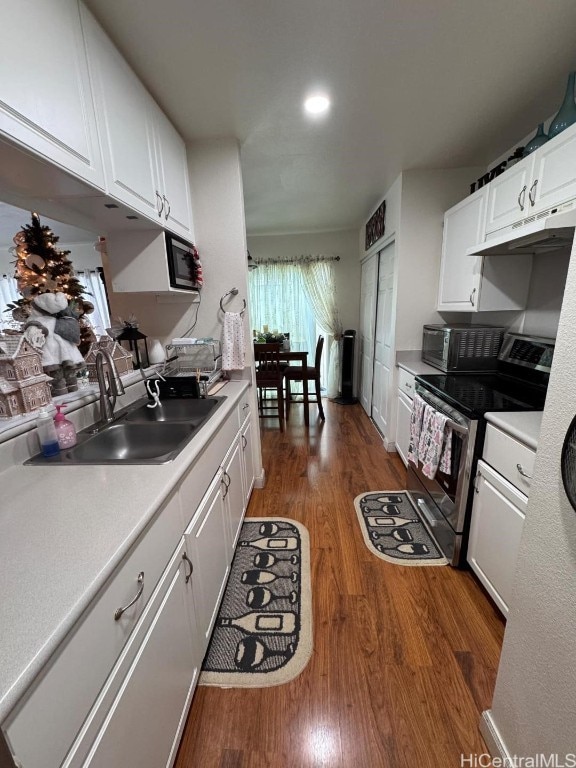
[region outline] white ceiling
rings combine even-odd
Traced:
[[[569,70],[576,67],[576,2],[569,0],[290,0],[85,0],[186,140],[237,136],[241,147],[248,233],[324,230],[357,227],[365,220],[402,169],[487,165],[556,111],[562,99]],[[327,119],[312,121],[304,117],[301,106],[305,94],[318,86],[328,91],[334,104]]]

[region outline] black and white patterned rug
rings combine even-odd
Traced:
[[[228,582],[202,669],[199,684],[226,687],[262,687],[282,684],[296,677],[306,666],[312,651],[312,633],[309,538],[307,529],[295,521],[283,518],[247,518],[242,527]]]
[[[402,565],[446,565],[448,561],[442,554],[405,492],[376,491],[362,494],[355,498],[354,504],[366,546],[377,556],[384,560]]]

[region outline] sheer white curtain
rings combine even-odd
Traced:
[[[289,332],[291,341],[304,343],[310,354],[309,358],[313,364],[318,327],[326,338],[324,352],[327,363],[328,380],[323,383],[329,397],[335,397],[339,392],[340,368],[339,342],[342,330],[337,313],[333,262],[319,257],[303,257],[299,259],[276,262],[260,262],[258,268],[249,272],[249,284],[251,304],[251,314],[255,329],[260,330],[267,324],[270,331]]]
[[[336,302],[335,282],[333,265],[331,261],[318,260],[302,264],[300,268],[302,273],[302,281],[304,290],[318,324],[327,335],[326,344],[328,379],[327,386],[327,397],[336,397],[339,391],[340,379],[340,346],[339,342],[342,334],[342,327],[338,317]]]
[[[313,354],[316,343],[316,324],[312,308],[303,287],[301,266],[290,263],[271,263],[259,265],[258,269],[250,270],[249,275],[249,286],[252,322],[255,330],[261,330],[266,324],[271,332],[276,329],[279,333],[289,332],[291,342],[303,344]]]
[[[7,328],[14,327],[14,323],[10,311],[6,311],[7,305],[16,301],[21,298],[17,286],[17,281],[12,277],[4,275],[0,279],[0,330]]]
[[[93,328],[96,335],[100,336],[106,333],[106,328],[109,328],[111,324],[106,295],[103,283],[100,274],[97,270],[87,270],[85,271],[78,271],[76,275],[86,290],[85,298],[94,305],[94,312],[85,316]]]

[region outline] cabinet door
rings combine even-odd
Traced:
[[[531,184],[534,161],[534,157],[530,156],[519,162],[491,181],[488,187],[488,203],[486,223],[486,232],[490,233],[512,224],[530,215],[530,209],[528,193]]]
[[[240,435],[239,435],[226,458],[223,466],[224,474],[223,498],[229,533],[229,559],[231,562],[245,512],[245,500],[242,473],[242,453]]]
[[[240,439],[241,440],[242,458],[243,484],[244,494],[245,508],[247,508],[254,483],[255,476],[253,452],[252,425],[250,417],[242,427]]]
[[[480,280],[482,265],[482,257],[466,256],[466,249],[484,240],[487,191],[484,187],[445,213],[444,221],[442,255],[437,310],[442,311],[475,311],[478,304]]]
[[[193,240],[192,217],[191,212],[186,145],[171,123],[156,103],[152,102],[150,106],[153,114],[155,133],[155,143],[158,173],[158,185],[163,204],[161,216],[162,223],[169,229],[189,240]]]
[[[178,559],[163,601],[132,665],[85,762],[85,768],[109,768],[114,765],[129,768],[158,768],[172,764],[198,672],[200,660],[191,629],[189,610],[189,596],[185,579],[185,563]]]
[[[393,362],[393,344],[394,332],[393,313],[394,291],[395,244],[391,243],[379,255],[378,287],[374,347],[372,404],[371,415],[376,425],[385,437],[390,437],[391,393]]]
[[[89,66],[95,93],[99,131],[101,137],[107,186],[109,194],[150,218],[160,222],[159,214],[164,204],[156,183],[156,164],[154,148],[154,128],[149,105],[151,98],[137,77],[89,11],[82,7],[82,17],[87,44]]]
[[[529,212],[536,214],[551,208],[576,197],[576,126],[572,126],[534,152],[534,161],[533,180],[531,184],[529,203]]]
[[[504,615],[508,616],[513,580],[524,522],[527,498],[481,460],[478,465],[467,558],[470,565],[480,580]]]
[[[410,439],[410,426],[412,406],[412,401],[406,395],[399,391],[398,393],[397,414],[396,444],[397,450],[404,464],[408,467],[408,451]]]
[[[0,86],[0,130],[4,135],[99,188],[104,189],[104,179],[93,104],[79,13],[78,0],[53,0],[49,3],[39,0],[5,0],[2,4],[3,29],[4,33],[0,50],[0,69],[3,73]]]
[[[360,347],[360,401],[367,414],[371,415],[374,345],[374,333],[377,287],[377,278],[378,262],[377,255],[375,254],[362,264],[361,290]]]
[[[228,577],[230,564],[229,557],[229,530],[225,516],[222,483],[223,473],[219,470],[185,533],[187,551],[194,568],[192,579],[198,629],[203,655],[206,649]]]

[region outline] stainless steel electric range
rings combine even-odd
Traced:
[[[489,412],[522,411],[543,411],[554,348],[554,339],[506,333],[498,357],[496,373],[416,375],[416,392],[426,403],[447,416],[451,432],[451,453],[450,472],[437,471],[433,480],[423,475],[421,462],[408,464],[407,491],[442,551],[453,566],[463,566],[465,562],[476,464],[482,452],[485,432],[485,414]]]

